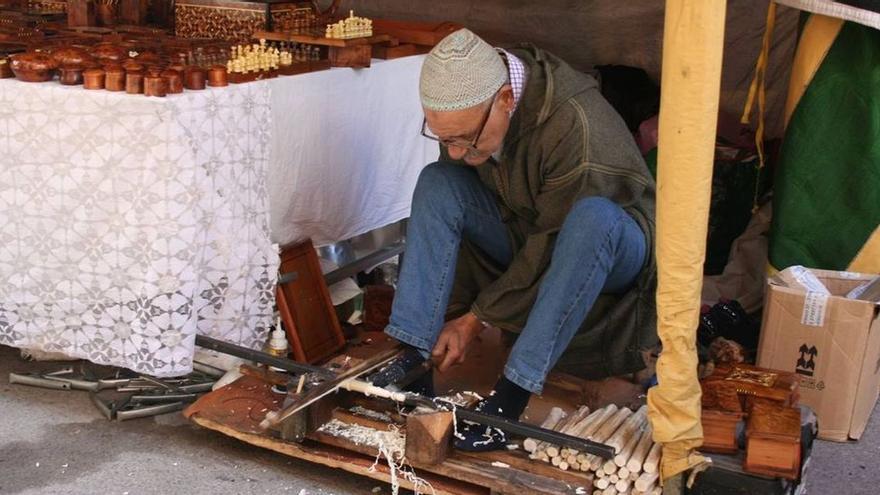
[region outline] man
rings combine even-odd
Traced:
[[[654,301],[655,277],[653,254],[655,185],[624,122],[601,96],[594,78],[575,71],[555,56],[529,45],[508,51],[497,50],[464,28],[446,37],[428,54],[421,72],[420,95],[425,114],[424,135],[441,143],[441,160],[425,167],[416,185],[407,235],[407,251],[387,332],[407,347],[402,356],[370,378],[380,387],[396,382],[430,358],[440,373],[464,360],[469,344],[488,325],[519,334],[492,394],[477,406],[485,412],[515,419],[523,412],[532,393],[540,393],[549,370],[557,365],[580,376],[595,377],[634,372],[644,367],[640,351],[656,343]],[[460,426],[455,445],[464,450],[490,450],[504,446],[504,434],[498,430],[470,424]],[[446,322],[447,314],[464,314]]]

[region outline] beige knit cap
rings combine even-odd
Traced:
[[[429,52],[422,66],[420,80],[420,94],[422,105],[427,109],[437,111],[454,111],[472,107],[488,100],[504,84],[508,81],[508,71],[499,53],[490,45],[467,29],[461,29],[448,35]]]

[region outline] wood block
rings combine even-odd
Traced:
[[[702,422],[704,438],[703,444],[700,450],[708,452],[723,453],[731,454],[736,453],[738,449],[736,437],[736,431],[737,425],[743,417],[743,413],[724,411],[707,410],[703,408],[702,415]]]
[[[373,45],[373,58],[388,60],[417,54],[419,51],[416,45],[412,44],[402,44],[395,46],[391,46],[384,44]]]
[[[96,26],[96,6],[93,0],[68,0],[68,27],[83,27]]]
[[[120,0],[119,7],[119,17],[121,22],[127,24],[140,25],[145,24],[147,12],[147,2],[139,0]]]
[[[361,45],[347,46],[343,47],[333,46],[329,47],[329,59],[332,67],[368,68],[371,64],[372,52],[372,47],[368,44]]]
[[[295,279],[285,284],[278,284],[276,291],[276,302],[286,329],[288,339],[291,344],[294,359],[301,362],[313,363],[328,357],[343,347],[345,342],[314,248],[310,240],[282,249],[280,270],[281,274],[296,273]]]
[[[364,298],[364,310],[363,327],[365,331],[383,331],[388,324],[391,312],[395,291],[393,287],[389,285],[371,285],[366,287]]]
[[[412,463],[434,465],[444,462],[448,456],[453,428],[454,417],[451,411],[418,415],[410,415],[407,419],[406,456]]]
[[[800,472],[801,450],[801,418],[799,409],[783,406],[776,402],[763,400],[754,402],[748,422],[746,432],[747,441],[746,454],[743,466],[745,471],[753,473],[786,478],[793,480],[798,478]]]

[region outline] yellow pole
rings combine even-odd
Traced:
[[[667,0],[665,9],[658,153],[657,241],[658,285],[657,295],[658,331],[664,348],[657,363],[658,385],[650,390],[648,395],[649,413],[656,441],[663,444],[662,479],[667,479],[689,469],[704,465],[705,459],[692,451],[702,443],[700,392],[697,373],[696,331],[698,324],[719,99],[726,4],[726,0]]]

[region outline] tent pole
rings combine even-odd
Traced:
[[[726,0],[667,0],[665,9],[658,153],[657,235],[658,288],[657,292],[658,328],[663,350],[657,364],[658,384],[648,393],[649,415],[653,428],[655,441],[663,443],[661,475],[664,480],[690,469],[705,466],[705,459],[692,450],[702,444],[700,389],[697,374],[696,332],[700,306],[719,100],[726,6]]]

